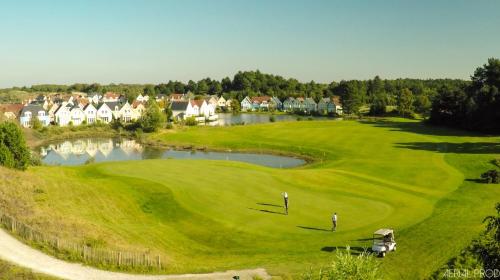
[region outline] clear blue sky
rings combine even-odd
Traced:
[[[170,79],[184,81],[210,77],[218,79],[232,75],[239,70],[255,70],[297,78],[302,81],[316,80],[322,82],[345,79],[368,79],[378,74],[384,78],[410,77],[419,78],[432,78],[443,77],[467,79],[476,67],[485,63],[488,57],[500,57],[500,1],[433,0],[429,1],[359,1],[211,0],[156,1],[152,0],[74,0],[68,1],[26,0],[6,1],[0,0],[0,87],[20,86],[43,83],[97,82],[102,83],[160,83]]]

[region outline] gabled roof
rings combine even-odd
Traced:
[[[131,105],[132,105],[133,108],[137,108],[138,106],[142,104],[144,107],[145,105],[145,103],[140,101],[134,100]]]
[[[267,102],[272,99],[271,98],[270,96],[254,96],[256,97],[252,97],[251,100],[252,103],[256,103],[261,104],[263,102]]]
[[[25,106],[24,106],[21,111],[20,114],[23,115],[27,112],[31,112],[33,116],[34,115],[37,115],[39,111],[43,111],[46,112],[41,105],[35,104],[30,104]]]
[[[122,109],[120,108],[124,105],[119,101],[112,101],[110,102],[104,102],[111,110],[115,110],[115,107],[118,106],[118,109]]]
[[[105,106],[109,108],[110,109],[111,109],[108,104],[107,104],[103,102],[99,103],[96,107],[97,111],[98,110],[102,107]]]
[[[112,99],[110,98],[118,99],[121,95],[117,93],[113,92],[107,92],[104,94],[104,98],[105,98]]]
[[[197,100],[192,99],[194,100],[190,100],[191,105],[193,106],[195,105],[199,107],[200,109],[201,107],[203,104],[203,102],[206,100],[201,99]]]
[[[184,99],[185,95],[185,94],[176,93],[172,93],[170,96],[170,99],[175,100],[180,100]]]
[[[86,110],[91,106],[95,109],[95,107],[91,104],[93,103],[87,103],[83,108],[84,112]]]
[[[309,97],[307,98],[306,98],[304,102],[307,103],[312,104],[316,104],[316,103],[313,98]]]
[[[172,111],[185,111],[187,109],[189,102],[187,101],[175,101],[171,103],[171,107]]]
[[[24,106],[23,104],[0,104],[0,111],[6,113],[4,112],[9,112],[13,113],[17,116],[19,115],[21,111]]]

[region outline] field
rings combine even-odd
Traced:
[[[162,132],[151,136],[151,141],[176,145],[191,145],[211,148],[304,155],[315,160],[310,164],[299,168],[279,169],[228,161],[188,160],[154,160],[97,164],[78,167],[35,167],[24,173],[2,170],[5,179],[0,187],[0,198],[20,218],[46,231],[108,247],[134,249],[148,248],[169,258],[168,271],[173,273],[210,271],[237,268],[265,267],[273,275],[297,275],[302,271],[328,263],[333,251],[350,246],[356,252],[369,245],[372,232],[381,227],[395,228],[398,250],[381,261],[386,278],[424,278],[431,274],[468,244],[483,229],[482,218],[493,212],[494,204],[500,200],[500,186],[479,184],[474,180],[485,170],[494,168],[490,161],[500,156],[500,137],[490,137],[441,128],[428,127],[419,122],[395,119],[376,121],[311,121],[272,123],[260,125],[224,127],[196,127]],[[287,191],[290,197],[290,215],[283,215],[281,192]],[[330,216],[337,211],[339,218],[338,232],[331,232]],[[15,190],[8,187],[22,181]]]

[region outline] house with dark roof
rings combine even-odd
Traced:
[[[26,127],[31,127],[33,118],[37,118],[41,123],[44,127],[45,126],[49,125],[50,121],[49,117],[46,110],[41,106],[43,105],[35,104],[28,104],[22,108],[19,117],[19,119],[21,126]]]
[[[186,118],[186,113],[188,109],[189,106],[190,108],[190,102],[188,101],[172,101],[171,104],[172,116],[173,118],[178,120],[182,120]]]

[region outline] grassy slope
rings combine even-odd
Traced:
[[[7,262],[0,260],[0,279],[5,279],[12,280],[16,279],[23,280],[48,280],[53,279],[55,280],[56,278],[51,277],[41,274],[35,273],[30,270],[18,267],[11,264]]]
[[[74,168],[52,167],[33,168],[25,176],[44,177],[43,182],[21,187],[28,193],[39,187],[35,195],[19,195],[33,213],[21,217],[51,231],[78,239],[92,239],[109,247],[132,248],[149,248],[170,258],[170,272],[208,271],[218,269],[264,266],[274,273],[297,272],[319,263],[326,263],[334,247],[352,246],[357,247],[367,246],[372,232],[379,227],[395,227],[399,251],[383,261],[383,267],[389,277],[422,278],[431,273],[461,249],[481,228],[481,219],[490,212],[500,193],[499,187],[479,185],[463,178],[476,178],[478,174],[489,167],[488,161],[500,155],[499,138],[459,135],[456,131],[427,128],[416,122],[396,121],[374,123],[315,121],[215,128],[199,127],[157,135],[155,140],[177,145],[190,144],[219,148],[264,151],[269,150],[308,155],[317,159],[313,165],[292,169],[272,169],[241,163],[218,161],[157,160],[136,162],[107,163]],[[280,192],[285,190],[290,194],[291,212],[289,216],[282,215]],[[332,211],[339,212],[339,232],[328,232]],[[12,195],[2,187],[5,197]]]

